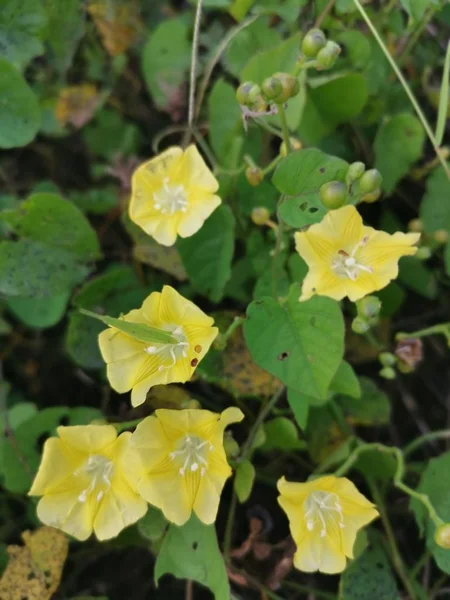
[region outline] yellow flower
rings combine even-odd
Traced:
[[[205,163],[195,146],[191,145],[184,151],[179,147],[172,147],[138,167],[132,177],[132,193],[129,208],[130,219],[134,222],[159,243],[165,246],[170,246],[174,244],[178,235],[183,238],[190,237],[200,229],[204,222],[221,203],[221,199],[216,194],[219,184]]]
[[[305,232],[295,233],[296,248],[301,257],[306,261],[309,271],[303,282],[301,301],[307,300],[315,294],[328,296],[337,300],[348,296],[351,301],[355,301],[376,290],[380,290],[398,276],[398,260],[403,256],[416,254],[417,249],[413,246],[419,239],[421,234],[413,233],[406,234],[398,232],[393,235],[364,226],[361,217],[354,206],[347,206],[328,212],[321,222],[312,226]]]
[[[60,529],[80,540],[86,540],[93,531],[100,541],[117,536],[120,531],[140,519],[147,512],[147,503],[139,496],[133,483],[140,476],[142,467],[137,453],[130,446],[131,432],[126,432],[117,437],[116,429],[111,425],[87,425],[81,426],[58,427],[57,432],[60,437],[52,437],[46,440],[40,466],[29,494],[33,496],[42,496],[37,507],[37,515],[44,524]]]
[[[161,409],[155,411],[155,416],[148,417],[138,425],[132,437],[131,443],[139,453],[146,472],[138,484],[138,491],[147,501],[161,509],[168,520],[178,525],[184,524],[190,517],[192,510],[203,523],[210,524],[215,521],[222,489],[226,480],[232,473],[227,461],[223,445],[224,428],[231,423],[240,421],[245,417],[237,407],[229,407],[219,415],[208,410],[192,409],[177,410]]]
[[[310,572],[318,571],[331,574],[342,572],[346,565],[346,557],[353,558],[353,548],[358,530],[370,522],[378,516],[378,511],[356,488],[350,480],[331,475],[322,477],[305,483],[297,483],[287,482],[283,476],[278,482],[278,489],[281,495],[277,498],[279,503],[288,516],[292,536],[297,546],[293,564],[301,571]]]
[[[144,302],[141,308],[133,310],[122,317],[127,321],[141,323],[170,332],[178,340],[176,344],[160,344],[149,345],[130,337],[113,327],[104,330],[99,336],[99,344],[102,356],[107,364],[107,376],[112,388],[120,394],[132,390],[131,401],[133,406],[138,406],[145,401],[148,390],[155,385],[189,381],[197,365],[205,355],[218,333],[218,328],[211,326],[215,322],[190,301],[186,299],[170,286],[164,286],[162,292],[153,292]]]

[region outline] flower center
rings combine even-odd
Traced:
[[[83,466],[79,470],[75,472],[75,475],[83,474],[87,475],[90,480],[89,486],[81,492],[78,498],[79,502],[85,502],[90,494],[95,493],[95,500],[100,501],[106,492],[111,486],[111,480],[114,469],[114,465],[112,461],[104,456],[100,455],[91,455],[87,460]]]
[[[312,532],[318,524],[320,528],[320,536],[325,538],[327,531],[327,525],[331,525],[334,530],[336,522],[341,529],[345,527],[343,511],[339,501],[337,494],[323,491],[313,491],[307,498],[304,504],[305,515],[307,529]]]
[[[332,269],[339,277],[347,277],[353,281],[357,279],[360,271],[364,271],[368,273],[373,273],[373,269],[358,262],[356,256],[358,250],[366,245],[368,241],[368,236],[364,236],[360,242],[355,245],[350,254],[343,249],[339,250],[337,255],[334,258],[332,262]]]
[[[183,477],[187,471],[195,472],[199,470],[202,477],[205,473],[208,466],[207,455],[214,447],[209,441],[203,440],[199,437],[188,433],[177,443],[176,450],[170,453],[169,457],[180,465],[179,472]]]
[[[160,211],[162,214],[166,214],[171,216],[180,211],[184,213],[187,211],[189,204],[186,195],[185,189],[183,185],[175,185],[170,183],[170,179],[167,177],[163,179],[163,184],[158,192],[153,194],[154,206],[155,209]]]
[[[177,341],[177,343],[171,344],[161,344],[148,346],[143,350],[150,355],[159,355],[162,361],[171,361],[166,365],[161,365],[157,368],[160,372],[166,369],[172,368],[180,358],[185,358],[188,356],[187,352],[189,347],[189,343],[181,325],[166,324],[162,329],[170,332]]]

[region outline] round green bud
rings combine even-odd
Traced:
[[[341,182],[337,181],[332,181],[326,183],[322,185],[319,191],[321,200],[325,207],[332,210],[339,208],[345,204],[347,200],[348,194],[347,188],[345,184]]]
[[[404,374],[408,374],[413,372],[414,371],[414,367],[412,365],[408,365],[407,363],[400,359],[397,363],[397,367],[400,372]]]
[[[282,87],[282,90],[280,94],[272,99],[275,103],[280,104],[285,102],[289,99],[297,95],[300,89],[298,79],[294,76],[288,73],[279,72],[273,75],[274,79],[278,80]]]
[[[324,47],[318,53],[316,57],[316,70],[323,70],[331,68],[335,63],[337,58],[341,51],[341,49],[339,45],[332,41],[328,41]]]
[[[283,90],[283,86],[280,80],[276,77],[270,77],[265,79],[262,85],[262,92],[268,100],[274,100],[282,94]]]
[[[391,367],[387,366],[380,370],[379,375],[385,379],[390,380],[392,380],[396,378],[396,373],[394,369]]]
[[[201,405],[199,401],[195,399],[189,399],[185,404],[184,402],[183,408],[190,409],[200,409],[201,407]]]
[[[369,331],[370,327],[369,323],[364,319],[358,316],[353,319],[351,327],[352,327],[352,331],[357,334],[363,334]]]
[[[362,176],[359,182],[360,190],[363,193],[368,193],[373,192],[381,187],[382,179],[381,173],[376,169],[370,169],[365,172]]]
[[[249,167],[245,170],[245,174],[248,182],[251,185],[255,187],[257,186],[263,181],[264,177],[264,173],[261,168],[254,166],[256,167]]]
[[[423,261],[427,260],[432,256],[432,252],[430,248],[426,246],[421,246],[417,251],[415,255],[416,258]]]
[[[419,233],[423,231],[423,222],[418,218],[409,221],[408,226],[407,226],[409,231],[413,232],[417,232]]]
[[[440,244],[444,244],[448,241],[449,237],[449,233],[446,230],[442,229],[434,232],[433,237],[433,238],[436,242]]]
[[[381,364],[384,366],[392,367],[392,366],[396,365],[397,361],[397,357],[392,353],[390,352],[381,352],[378,358]]]
[[[358,179],[364,174],[365,168],[365,164],[359,161],[351,164],[349,166],[346,177],[346,181],[349,183],[352,183]]]
[[[302,143],[297,138],[291,137],[290,138],[290,142],[292,150],[294,151],[298,150],[302,148]],[[285,142],[284,141],[280,144],[279,153],[279,154],[283,157],[287,156],[287,150]]]
[[[378,200],[382,194],[382,190],[379,188],[372,192],[366,193],[361,196],[360,201],[368,203],[372,203]]]
[[[251,110],[255,112],[258,112],[263,113],[267,111],[268,107],[267,101],[266,101],[264,97],[260,94],[261,95],[257,96],[255,100],[248,105]]]
[[[304,55],[308,58],[315,58],[320,50],[326,46],[327,40],[325,35],[323,31],[319,29],[315,28],[308,31],[303,39],[301,46],[301,49]]]
[[[378,317],[382,305],[380,300],[377,296],[370,295],[363,298],[356,303],[357,312],[359,316],[365,319],[372,319]]]
[[[263,207],[257,207],[252,210],[251,215],[251,219],[253,223],[259,226],[262,226],[266,224],[270,218],[270,214],[267,208]]]
[[[236,93],[236,98],[239,104],[243,105],[247,105],[250,101],[250,93],[255,87],[258,88],[260,87],[252,82],[244,82],[237,88]]]
[[[450,523],[445,523],[436,528],[434,536],[434,540],[438,546],[444,549],[450,549]]]
[[[223,439],[223,445],[227,458],[235,458],[239,455],[240,449],[239,445],[236,441],[230,434],[226,433]]]

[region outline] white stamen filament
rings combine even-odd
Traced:
[[[338,525],[341,529],[345,528],[343,509],[340,504],[338,496],[334,493],[328,493],[320,491],[315,491],[309,495],[305,502],[305,511],[306,527],[309,531],[313,531],[317,523],[320,524],[320,537],[325,537],[327,534],[327,521],[332,518],[330,513],[337,513],[339,518]]]
[[[186,358],[189,356],[187,351],[190,345],[184,333],[183,327],[179,325],[177,326],[170,325],[166,327],[167,331],[170,331],[177,341],[175,344],[162,344],[159,346],[155,345],[151,345],[144,348],[145,352],[150,355],[160,355],[163,362],[169,359],[171,360],[168,364],[160,364],[157,369],[160,373],[166,369],[172,369],[180,357]]]
[[[360,270],[369,273],[373,273],[373,269],[371,267],[358,263],[355,255],[358,250],[359,249],[367,244],[369,237],[365,235],[353,248],[349,256],[344,250],[340,250],[338,254],[333,260],[332,265],[333,270],[339,275],[347,277],[354,282],[357,278]]]
[[[200,469],[200,477],[204,476],[208,467],[208,462],[206,459],[206,454],[214,448],[210,442],[188,434],[179,441],[177,450],[172,451],[169,455],[170,459],[174,461],[178,459],[182,460],[182,466],[178,469],[181,476],[185,475],[187,471],[196,472]]]
[[[167,177],[163,179],[163,184],[158,192],[153,194],[154,203],[153,205],[154,209],[159,211],[163,214],[172,216],[177,212],[187,213],[189,203],[186,197],[186,192],[183,185],[175,185],[170,183],[170,179]]]

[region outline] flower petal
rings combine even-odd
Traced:
[[[82,426],[61,426],[57,428],[57,432],[63,443],[72,449],[86,455],[96,453],[108,453],[112,450],[111,446],[116,440],[117,436],[117,432],[114,426],[110,425],[86,425]]]
[[[166,519],[180,526],[189,520],[193,507],[192,491],[194,487],[194,479],[198,479],[199,474],[188,472],[185,476],[181,476],[174,468],[163,472],[153,473],[149,476],[143,478],[139,485],[138,490],[142,497],[148,502],[161,509]],[[187,480],[190,485],[185,485]]]
[[[190,205],[186,213],[182,214],[177,229],[179,235],[183,238],[189,237],[195,234],[203,225],[206,220],[222,202],[219,196],[195,191],[193,195],[195,198],[195,202],[190,201]]]
[[[95,534],[99,540],[106,540],[117,536],[121,530],[135,522],[146,514],[148,507],[147,502],[132,490],[124,479],[117,481],[116,479],[113,486],[100,502],[98,510],[94,520],[93,527]]]
[[[51,437],[45,441],[40,466],[28,495],[41,495],[54,492],[67,484],[73,487],[73,482],[71,482],[73,472],[77,470],[86,457],[86,453],[80,453],[65,445],[59,438]]]
[[[49,494],[42,497],[37,506],[37,516],[44,524],[61,529],[63,531],[81,541],[85,540],[92,534],[93,508],[90,502],[83,503],[78,501],[79,492],[71,490],[55,494]]]
[[[310,267],[316,267],[320,265],[322,268],[325,263],[331,266],[332,258],[338,249],[333,238],[328,237],[323,231],[323,225],[320,223],[310,227],[307,232],[297,232],[294,236],[297,251],[300,255]]]
[[[128,358],[142,352],[144,350],[145,344],[134,339],[120,332],[118,329],[110,327],[99,334],[98,339],[99,345],[103,360],[107,363]]]
[[[202,189],[202,190],[214,193],[219,189],[219,183],[211,171],[206,164],[195,145],[190,145],[185,151],[180,161],[177,166],[175,177],[181,183],[187,182],[191,185]]]

